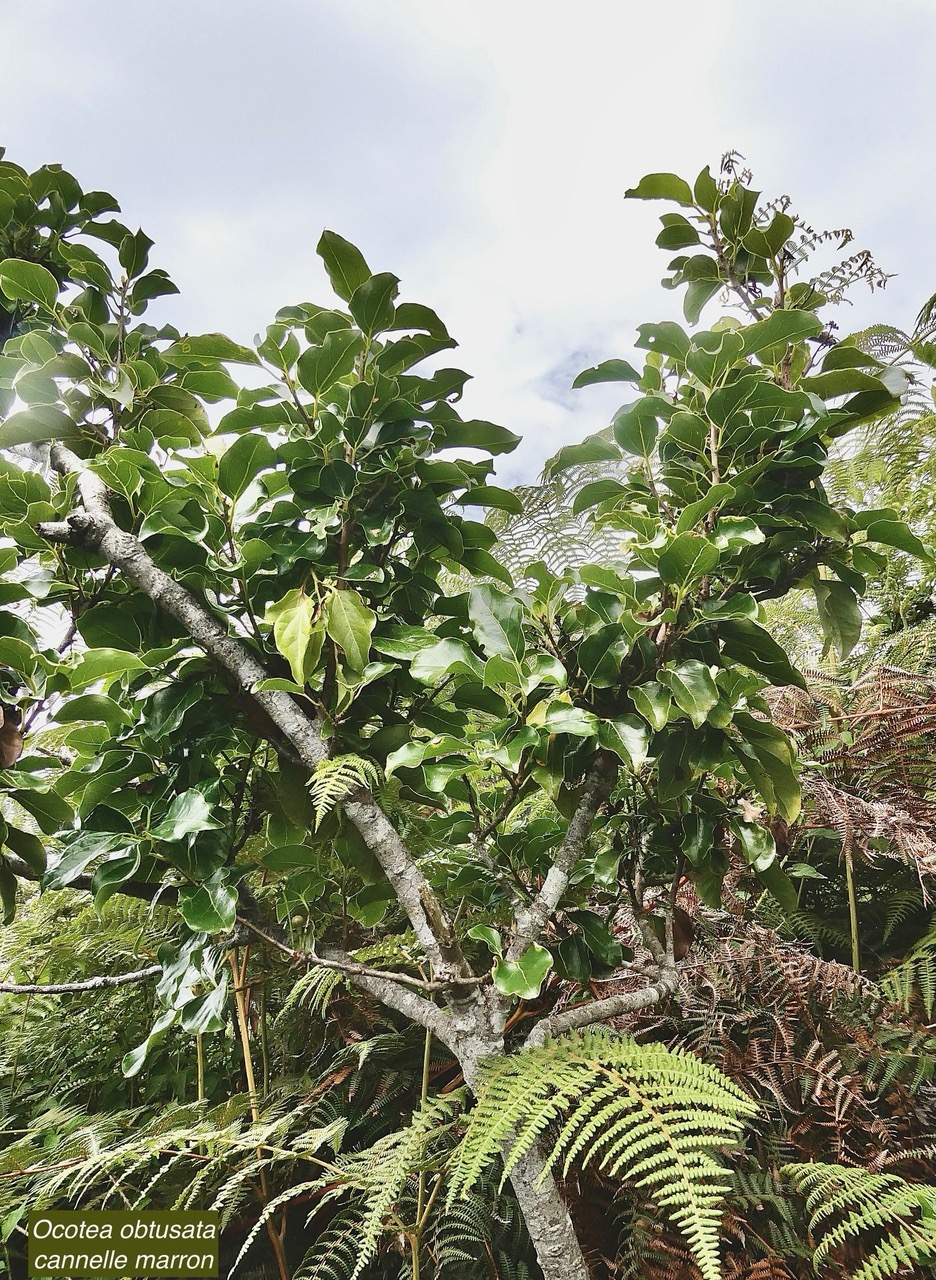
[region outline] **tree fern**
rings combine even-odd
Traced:
[[[908,1267],[926,1267],[936,1265],[936,1185],[911,1184],[893,1175],[871,1173],[864,1169],[818,1164],[788,1164],[783,1171],[805,1197],[811,1232],[819,1242],[814,1255],[814,1264],[817,1269],[825,1263],[834,1249],[853,1242],[861,1244],[865,1236],[870,1236],[867,1254],[858,1267],[849,1272],[851,1280],[886,1280]]]
[[[719,1148],[739,1142],[744,1120],[756,1114],[756,1106],[717,1069],[680,1050],[641,1044],[605,1032],[593,1031],[549,1041],[542,1047],[494,1061],[484,1069],[483,1083],[452,1171],[448,1201],[467,1191],[492,1161],[504,1154],[506,1176],[521,1157],[532,1149],[555,1123],[560,1128],[547,1160],[548,1167],[597,1164],[611,1175],[631,1181],[660,1208],[665,1210],[684,1234],[705,1280],[718,1280],[720,1206],[730,1183],[716,1155]]]
[[[347,754],[321,761],[316,767],[310,783],[310,793],[318,827],[326,815],[350,792],[362,787],[376,787],[381,779],[381,771],[374,762],[354,754]]]

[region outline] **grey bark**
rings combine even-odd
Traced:
[[[118,987],[143,982],[162,973],[162,965],[157,964],[138,971],[112,976],[99,976],[78,982],[55,984],[20,984],[0,982],[0,993],[9,994],[61,994],[83,992]]]
[[[611,794],[616,776],[616,767],[601,753],[595,759],[586,775],[583,791],[562,843],[537,895],[529,907],[518,911],[514,938],[508,950],[507,959],[516,960],[537,940],[560,901],[576,863],[583,853],[596,816],[601,806]]]

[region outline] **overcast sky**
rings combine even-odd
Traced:
[[[599,359],[630,353],[636,324],[674,314],[673,297],[658,288],[667,257],[652,245],[661,206],[623,202],[623,191],[648,170],[674,170],[689,177],[732,147],[744,153],[765,193],[788,192],[812,225],[851,226],[886,270],[898,273],[883,295],[862,296],[841,323],[853,328],[881,317],[906,325],[936,288],[932,225],[936,191],[936,0],[577,0],[132,0],[0,0],[1,138],[10,158],[28,167],[60,161],[86,186],[108,189],[158,243],[152,257],[183,290],[163,314],[189,332],[220,329],[247,340],[285,303],[329,298],[314,246],[324,225],[357,242],[374,270],[392,270],[402,278],[402,297],[434,306],[461,345],[445,358],[475,375],[464,406],[525,435],[524,445],[499,468],[504,480],[530,479],[557,446],[604,426],[618,399],[612,388],[567,389],[575,372]]]

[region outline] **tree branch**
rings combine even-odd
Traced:
[[[78,982],[55,984],[20,984],[0,982],[0,994],[63,994],[119,987],[145,981],[162,973],[162,966],[157,964],[138,971],[114,976],[99,976]]]
[[[676,989],[678,981],[677,969],[669,964],[662,969],[656,982],[649,986],[633,991],[576,1006],[561,1013],[544,1018],[531,1031],[525,1042],[525,1047],[530,1048],[542,1045],[546,1039],[602,1021],[654,1005]]]
[[[73,513],[65,522],[41,523],[36,529],[46,539],[91,550],[126,574],[153,602],[180,621],[197,644],[235,677],[241,687],[263,708],[293,746],[304,764],[311,769],[328,756],[319,726],[286,692],[256,689],[269,676],[265,668],[242,642],[234,638],[205,605],[156,565],[137,538],[119,528],[111,515],[106,487],[67,446],[58,442],[51,448],[51,465],[63,475],[74,475],[85,510]],[[438,900],[399,835],[369,790],[360,789],[345,799],[343,809],[381,865],[435,972],[442,979],[469,978],[473,976]]]
[[[610,795],[616,778],[617,768],[603,752],[598,754],[587,772],[581,798],[567,829],[565,837],[537,895],[530,906],[517,912],[515,934],[507,954],[508,960],[518,960],[537,939],[557,906],[567,886],[573,869],[585,848],[595,818],[600,808]]]

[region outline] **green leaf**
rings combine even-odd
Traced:
[[[799,905],[798,896],[794,885],[778,861],[774,860],[765,868],[757,873],[760,880],[771,895],[787,915],[793,915],[799,911]]]
[[[651,351],[660,356],[672,358],[680,364],[685,363],[691,346],[689,337],[679,324],[671,321],[643,324],[638,327],[638,336],[635,345],[639,348]]]
[[[274,641],[278,650],[288,661],[296,683],[304,686],[316,669],[324,639],[324,629],[315,623],[316,601],[298,588],[290,591],[279,600],[267,606],[265,620],[273,624]]]
[[[388,329],[394,322],[394,302],[398,295],[399,278],[390,273],[381,273],[370,277],[357,287],[349,303],[349,310],[361,330],[369,337]]]
[[[742,736],[742,742],[734,738],[729,739],[730,746],[771,812],[777,812],[788,822],[796,822],[801,806],[801,793],[796,774],[796,757],[791,741],[783,731],[765,721],[756,718],[748,712],[736,712],[733,723]]]
[[[626,486],[619,481],[610,478],[606,478],[587,483],[576,493],[573,501],[572,514],[576,515],[598,504],[627,492]]]
[[[468,929],[468,936],[473,939],[484,943],[493,955],[500,957],[504,951],[501,937],[497,930],[491,926],[480,924]]]
[[[596,434],[577,444],[566,446],[559,450],[556,455],[546,463],[544,470],[545,478],[551,478],[572,467],[595,462],[616,461],[620,459],[620,452],[613,442],[602,434]]]
[[[658,672],[659,680],[672,694],[677,706],[687,714],[697,729],[705,722],[708,712],[718,703],[719,694],[708,667],[696,660],[689,659],[672,668],[666,667]]]
[[[317,253],[322,259],[335,293],[345,301],[350,301],[356,290],[370,278],[371,272],[361,252],[353,245],[335,232],[324,230],[317,246]]]
[[[629,767],[635,771],[639,770],[647,759],[649,744],[649,731],[646,725],[634,716],[624,715],[611,720],[603,720],[598,725],[598,739],[601,746],[613,752]]]
[[[748,863],[758,872],[763,872],[776,860],[777,852],[774,837],[768,828],[760,824],[741,820],[732,820],[729,825],[731,830],[737,838]]]
[[[651,681],[629,689],[628,692],[639,714],[644,717],[655,731],[660,731],[666,725],[673,700],[670,691],[657,681]]]
[[[627,453],[648,458],[652,453],[659,429],[657,418],[660,405],[669,408],[666,403],[655,397],[646,397],[618,410],[611,422],[612,432],[616,443]]]
[[[81,434],[79,427],[68,415],[53,406],[38,404],[11,415],[0,426],[0,448],[9,448],[20,444],[73,439]]]
[[[0,922],[4,925],[11,923],[15,915],[17,888],[17,880],[9,864],[0,853]]]
[[[178,905],[180,913],[188,926],[197,932],[212,933],[229,930],[236,923],[237,891],[231,885],[206,883],[196,887],[188,886],[180,888]]]
[[[768,677],[774,685],[794,685],[803,689],[807,688],[805,678],[792,664],[786,652],[769,634],[765,629],[749,618],[739,617],[718,617],[716,630],[726,656]]]
[[[494,587],[486,584],[472,588],[469,594],[468,612],[475,636],[484,652],[489,656],[499,655],[519,662],[525,653],[525,642],[522,629],[523,611],[519,601]]]
[[[523,504],[517,494],[511,491],[493,486],[481,485],[468,490],[457,500],[460,506],[478,506],[487,508],[504,510],[511,514],[522,514],[524,509]]]
[[[312,848],[306,845],[296,844],[275,847],[261,855],[261,861],[266,868],[272,871],[286,871],[313,866],[317,861],[318,856]]]
[[[862,619],[855,594],[851,587],[842,582],[831,580],[816,579],[813,584],[819,620],[825,639],[824,653],[833,648],[843,660],[851,653],[860,638]]]
[[[535,999],[539,994],[543,984],[553,964],[553,958],[549,951],[538,944],[533,944],[516,962],[499,958],[495,961],[493,968],[494,985],[502,995],[515,997],[525,1000]]]
[[[580,929],[587,947],[593,956],[603,965],[611,967],[619,966],[623,958],[621,945],[613,935],[605,921],[593,911],[583,910],[567,912],[569,921]]]
[[[544,727],[552,734],[567,734],[578,737],[588,738],[596,736],[599,730],[599,722],[594,714],[581,708],[572,706],[565,702],[556,701],[549,704],[545,710],[543,720]]]
[[[573,389],[578,389],[593,384],[624,381],[638,383],[641,377],[640,373],[628,362],[622,359],[609,359],[578,374],[572,384]]]
[[[325,625],[327,633],[343,651],[349,667],[356,672],[362,671],[367,664],[370,647],[370,637],[376,623],[376,614],[366,606],[359,594],[355,590],[345,589],[333,592],[326,602],[325,613]]]
[[[741,330],[744,341],[744,355],[756,354],[781,344],[786,345],[817,336],[822,332],[822,322],[813,313],[794,310],[776,310],[766,319],[755,323]]]
[[[696,583],[717,566],[720,556],[718,548],[707,538],[683,532],[669,544],[659,557],[658,568],[661,579],[666,583],[683,587]]]
[[[302,353],[297,362],[297,373],[303,388],[316,398],[320,398],[339,380],[352,372],[356,358],[363,348],[363,340],[355,330],[335,330],[328,334],[321,346],[311,347]]]
[[[930,552],[904,521],[894,519],[875,519],[864,526],[868,541],[894,547],[922,559],[930,559]]]
[[[160,1040],[167,1030],[176,1021],[178,1014],[177,1009],[169,1009],[162,1012],[155,1022],[147,1038],[143,1043],[124,1055],[121,1066],[123,1075],[129,1078],[138,1074],[144,1064],[149,1049]]]
[[[38,264],[14,258],[10,258],[0,262],[0,289],[10,300],[27,302],[40,305],[50,311],[54,309],[59,289],[58,283],[50,271]]]
[[[260,360],[253,350],[235,342],[222,333],[210,333],[202,335],[187,336],[172,344],[161,353],[170,365],[184,367],[202,360],[213,360],[251,365],[260,365]],[[173,285],[172,292],[176,291]]]
[[[211,806],[202,792],[195,789],[189,789],[175,796],[163,820],[151,829],[150,833],[155,839],[170,842],[180,840],[190,834],[224,826],[221,822],[211,816]]]
[[[718,505],[734,496],[735,490],[733,485],[726,483],[715,484],[701,499],[687,505],[680,514],[676,526],[677,535],[689,532],[709,514]]]
[[[434,444],[436,449],[468,447],[486,451],[492,454],[508,453],[515,449],[520,442],[521,437],[498,425],[483,420],[447,421],[442,428],[437,429]]]
[[[47,858],[45,846],[38,836],[30,832],[22,831],[14,827],[8,827],[5,842],[8,848],[23,860],[34,874],[40,876],[44,875],[47,865]]]
[[[72,723],[82,721],[101,721],[113,727],[123,725],[127,726],[133,723],[133,718],[125,708],[109,697],[100,693],[82,695],[68,701],[57,709],[54,718],[58,723]]]
[[[227,1026],[228,993],[226,980],[222,980],[214,989],[187,1002],[181,1010],[181,1028],[190,1034],[202,1034],[220,1032]]]
[[[683,206],[693,206],[694,202],[692,190],[685,180],[672,173],[654,173],[643,176],[636,187],[625,191],[625,198],[642,199],[665,199],[674,201]]]
[[[435,684],[451,673],[468,675],[483,681],[484,667],[480,661],[464,642],[454,639],[444,639],[435,641],[418,653],[412,663],[410,670],[413,678],[424,684]]]
[[[712,849],[716,822],[715,818],[707,814],[691,812],[683,817],[682,822],[683,833],[682,850],[692,866],[697,868],[705,864]]]
[[[274,467],[276,463],[276,453],[264,435],[256,433],[250,433],[239,437],[221,457],[218,468],[218,485],[224,494],[235,500],[245,491],[256,476],[263,470]]]
[[[109,681],[127,672],[145,669],[146,664],[134,654],[127,651],[107,648],[89,650],[83,653],[70,674],[70,683],[72,691],[77,691],[100,680]]]
[[[746,517],[732,516],[723,516],[717,522],[711,536],[713,542],[719,550],[733,552],[749,546],[762,544],[766,539],[765,534],[754,520]]]
[[[128,842],[128,836],[101,832],[89,832],[79,836],[68,845],[58,863],[46,872],[41,883],[44,890],[57,890],[65,887],[82,874],[91,861],[100,856],[105,856],[119,849],[125,849]]]

